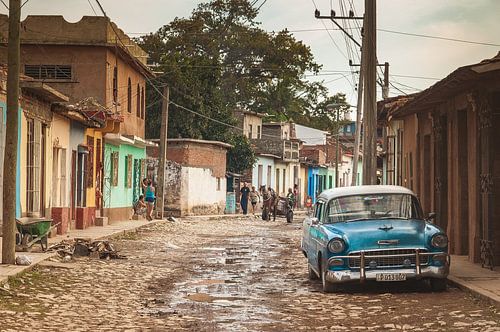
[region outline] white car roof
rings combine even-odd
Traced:
[[[368,194],[368,195],[375,194],[409,194],[415,196],[413,192],[407,188],[399,186],[385,185],[364,185],[360,186],[355,186],[343,187],[335,188],[323,191],[319,196],[318,199],[330,200],[330,199],[347,196],[361,195]]]

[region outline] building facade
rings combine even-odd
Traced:
[[[472,262],[481,262],[491,266],[492,258],[500,256],[500,210],[495,203],[500,195],[500,168],[496,167],[500,162],[500,154],[498,148],[494,143],[499,139],[497,132],[493,128],[500,124],[500,118],[495,110],[500,109],[500,55],[473,65],[459,68],[438,83],[418,94],[391,99],[379,103],[379,118],[387,131],[385,162],[385,182],[406,186],[412,190],[420,197],[425,213],[436,212],[436,223],[446,230],[450,240],[450,250],[452,254],[467,255]]]
[[[83,17],[79,22],[69,23],[61,16],[28,16],[23,22],[23,28],[21,34],[22,70],[24,74],[44,83],[49,83],[56,89],[69,97],[68,104],[82,104],[82,108],[92,117],[100,118],[105,124],[102,128],[85,129],[84,136],[77,149],[71,151],[76,160],[75,164],[81,169],[85,179],[77,185],[76,210],[75,217],[78,224],[84,227],[94,223],[95,216],[108,216],[110,221],[129,219],[135,195],[128,192],[138,192],[140,188],[138,179],[144,174],[145,143],[144,136],[146,104],[145,99],[146,80],[153,77],[146,64],[147,54],[112,22],[107,17]],[[7,37],[7,16],[0,15],[0,33],[2,43],[6,43]],[[7,52],[3,47],[0,51],[0,57],[5,61]]]

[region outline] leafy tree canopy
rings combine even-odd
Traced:
[[[255,153],[247,137],[242,135],[233,135],[229,141],[229,143],[233,145],[233,148],[229,150],[227,155],[228,167],[228,171],[236,173],[242,173],[246,170],[253,168],[256,161]]]
[[[334,120],[324,107],[328,103],[337,101],[345,103],[345,96],[337,95],[318,105],[318,100],[326,99],[326,88],[320,83],[306,80],[305,73],[317,73],[322,67],[315,62],[310,48],[294,38],[286,29],[278,32],[267,32],[260,28],[260,23],[255,20],[259,11],[251,5],[249,0],[212,0],[197,6],[189,18],[177,18],[154,33],[143,36],[137,40],[161,73],[153,82],[160,90],[166,83],[170,88],[170,97],[173,102],[170,106],[168,132],[168,137],[184,137],[223,141],[234,144],[235,148],[229,154],[229,170],[241,173],[243,165],[253,165],[255,158],[248,144],[238,136],[240,132],[224,124],[236,125],[233,113],[236,107],[267,114],[273,121],[288,120],[318,128],[330,130]],[[151,138],[159,137],[161,113],[160,97],[153,87],[148,87],[148,105],[146,135]],[[201,113],[204,117],[190,112],[186,109]]]
[[[155,80],[159,85],[168,84],[171,88],[170,96],[174,102],[214,119],[227,123],[232,123],[232,111],[237,107],[271,115],[277,120],[286,120],[305,121],[306,116],[313,113],[318,99],[325,96],[326,90],[321,84],[307,81],[304,76],[306,72],[316,73],[321,67],[315,62],[309,47],[298,41],[286,30],[278,32],[267,32],[259,27],[260,23],[255,20],[258,13],[248,0],[213,0],[197,6],[189,18],[177,18],[154,33],[141,37],[138,42],[150,55],[152,61],[158,65],[158,70],[165,73]],[[182,110],[172,104],[169,119],[169,136],[225,140],[230,133],[228,127]],[[148,111],[147,132],[150,137],[159,137],[160,119],[160,104]],[[157,93],[149,88],[149,104],[158,101]]]

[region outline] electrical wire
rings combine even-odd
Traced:
[[[97,13],[94,8],[90,0],[87,0],[88,3],[94,13],[95,16],[98,16]]]
[[[320,20],[322,24],[324,27],[324,29],[328,34],[335,47],[342,56],[347,60],[349,60],[342,50],[340,48],[331,34],[323,20]],[[315,0],[311,0],[316,10],[318,9],[317,4],[316,6]]]
[[[440,36],[436,36],[423,34],[412,33],[392,30],[386,29],[376,29],[379,31],[389,33],[402,35],[409,36],[425,38],[443,40],[456,42],[463,43],[479,45],[498,47],[500,47],[500,44],[484,42],[475,41],[453,38]]]

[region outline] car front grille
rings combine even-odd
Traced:
[[[409,259],[411,263],[411,266],[415,266],[416,262],[415,249],[389,249],[387,250],[373,250],[365,251],[365,267],[370,268],[370,262],[375,261],[376,263],[376,267],[404,267],[404,260]],[[349,268],[359,268],[361,259],[358,257],[354,258],[349,258]],[[420,255],[420,265],[427,265],[429,259],[427,255]],[[361,252],[353,252],[348,255],[351,256],[359,256]],[[380,256],[382,257],[371,258],[366,256]],[[428,252],[425,250],[420,250],[420,252]],[[399,256],[394,257],[394,255],[403,255]]]

